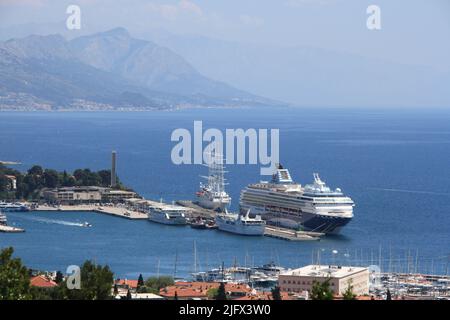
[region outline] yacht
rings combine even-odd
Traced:
[[[253,213],[260,214],[267,223],[283,227],[326,233],[338,233],[344,225],[350,222],[353,217],[353,211],[354,203],[351,198],[343,194],[342,190],[337,187],[334,191],[330,188],[322,181],[317,173],[313,173],[314,183],[304,186],[294,182],[288,170],[279,165],[274,173],[270,182],[262,182],[248,185],[245,189],[241,191],[240,200],[240,207],[241,211],[251,210]]]
[[[215,218],[216,225],[218,226],[218,229],[224,231],[236,234],[254,236],[260,236],[264,235],[265,227],[265,221],[261,220],[261,216],[257,215],[254,218],[250,217],[250,210],[247,211],[246,214],[236,213],[237,214],[229,213],[226,209],[225,213],[218,213]]]
[[[4,211],[5,212],[11,212],[26,211],[30,211],[30,209],[27,205],[20,203],[8,203],[3,201],[1,202],[0,203],[0,210]]]
[[[187,213],[186,208],[172,205],[162,204],[158,206],[153,206],[149,208],[148,215],[148,220],[154,222],[169,225],[187,225],[186,211]]]
[[[197,200],[197,204],[202,207],[208,209],[215,210],[222,212],[231,204],[231,198],[225,190],[225,184],[223,160],[221,155],[212,153],[209,158],[208,171],[208,176],[201,176],[207,180],[207,184],[200,183],[200,188],[198,192],[196,192]]]

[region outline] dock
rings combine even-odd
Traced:
[[[0,232],[7,233],[21,233],[26,231],[23,229],[10,226],[4,225],[0,225]]]
[[[212,219],[215,217],[216,213],[215,211],[203,208],[192,201],[186,200],[179,200],[175,203],[179,205],[190,209],[190,217],[195,217],[193,218],[200,217],[206,219]]]
[[[32,210],[37,211],[44,211],[67,212],[92,212],[110,215],[133,220],[138,220],[147,219],[147,214],[139,211],[131,210],[125,207],[113,206],[84,205],[72,205],[50,206],[45,206],[41,205],[38,207]]]
[[[321,239],[319,238],[323,235],[322,233],[303,231],[297,231],[289,229],[282,228],[271,226],[266,226],[264,235],[266,236],[284,240],[293,241],[316,241]]]

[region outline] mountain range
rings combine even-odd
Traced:
[[[168,109],[195,106],[203,107],[218,106],[260,106],[281,104],[276,101],[258,96],[235,88],[223,82],[210,79],[199,72],[181,56],[169,49],[149,41],[133,38],[124,28],[116,28],[108,31],[80,37],[68,41],[60,35],[33,35],[18,39],[11,39],[0,43],[0,109],[27,110],[49,110],[86,109],[90,110],[107,109],[115,110],[132,109]]]

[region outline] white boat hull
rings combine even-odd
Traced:
[[[152,222],[168,225],[185,225],[188,223],[187,222],[186,218],[182,217],[171,218],[169,219],[163,216],[149,214],[148,216],[148,220]]]
[[[264,235],[265,228],[265,224],[246,225],[238,222],[233,223],[228,220],[224,220],[218,216],[216,218],[216,223],[219,230],[227,232],[241,235],[252,236],[260,236]]]

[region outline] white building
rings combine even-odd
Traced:
[[[299,293],[306,291],[311,292],[314,282],[323,282],[329,279],[330,283],[330,287],[335,295],[341,295],[345,292],[349,285],[353,286],[353,293],[357,295],[364,295],[369,294],[369,273],[368,268],[347,266],[339,266],[309,265],[304,267],[287,271],[280,274],[278,280],[278,284],[281,290],[286,292]]]

